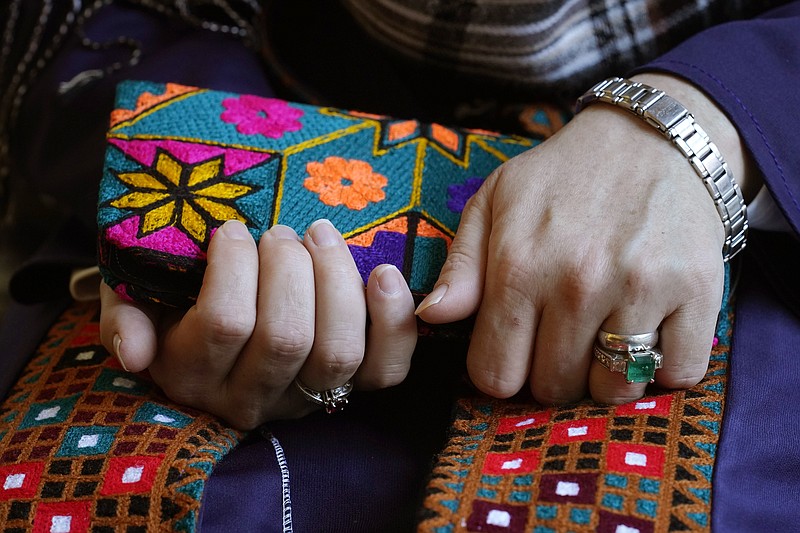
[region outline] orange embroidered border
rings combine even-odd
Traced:
[[[657,391],[637,402],[615,407],[600,406],[589,401],[568,407],[547,409],[529,403],[473,398],[460,401],[447,445],[438,458],[427,489],[419,531],[445,533],[462,531],[555,533],[560,532],[625,532],[706,531],[710,529],[711,480],[723,409],[732,315],[721,324],[705,380],[690,390],[669,392]]]
[[[50,331],[0,410],[0,532],[28,531],[32,522],[34,531],[48,531],[68,524],[70,532],[119,530],[145,531],[163,529],[194,531],[203,489],[214,464],[238,442],[241,436],[209,416],[171,403],[162,396],[146,376],[127,374],[99,343],[98,304],[77,304],[66,310]]]

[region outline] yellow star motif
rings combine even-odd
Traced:
[[[139,237],[143,237],[165,227],[172,226],[181,230],[199,244],[204,244],[210,232],[209,225],[217,226],[227,220],[234,219],[247,224],[247,218],[237,210],[234,200],[253,192],[257,187],[227,181],[223,173],[223,155],[192,165],[184,164],[163,151],[158,151],[154,166],[137,172],[117,173],[118,179],[130,187],[130,191],[109,203],[112,207],[129,210],[140,215]]]

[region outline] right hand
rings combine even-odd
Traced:
[[[119,358],[125,368],[133,373],[146,369],[171,400],[215,414],[239,429],[252,429],[268,420],[301,417],[319,408],[303,397],[292,383],[296,378],[317,391],[339,387],[352,377],[359,389],[375,389],[396,385],[406,377],[417,336],[413,297],[402,275],[393,265],[380,265],[372,271],[366,289],[344,239],[327,220],[312,223],[303,240],[288,226],[275,226],[263,234],[257,247],[244,225],[232,220],[219,227],[208,248],[208,266],[196,304],[185,312],[122,300],[108,285],[101,286],[101,337],[105,346]]]

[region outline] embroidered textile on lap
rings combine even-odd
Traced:
[[[365,282],[372,268],[382,263],[393,263],[405,276],[414,294],[421,296],[429,292],[443,263],[466,202],[496,166],[537,144],[533,139],[342,110],[292,103],[277,99],[219,92],[168,84],[164,85],[130,82],[121,85],[108,136],[108,146],[99,203],[100,265],[107,281],[122,297],[177,306],[189,306],[198,292],[205,265],[205,254],[211,235],[225,220],[236,219],[246,224],[255,238],[274,223],[287,224],[302,234],[315,219],[328,218],[342,232]]]
[[[468,398],[459,401],[447,444],[434,465],[420,519],[420,531],[433,533],[458,532],[520,533],[533,531],[537,533],[710,531],[712,478],[724,403],[733,316],[729,301],[722,313],[707,375],[699,385],[684,391],[652,391],[641,400],[616,407],[601,406],[588,400],[573,406],[545,409],[528,402]]]
[[[214,417],[171,403],[144,374],[128,374],[100,344],[98,303],[72,305],[55,323],[0,409],[0,525],[1,532],[32,531],[97,531],[122,529],[148,531],[163,530],[194,531],[205,484],[214,465],[241,440],[242,434],[220,424]]]

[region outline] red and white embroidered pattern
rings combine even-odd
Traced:
[[[165,399],[146,376],[129,374],[100,346],[97,304],[77,304],[66,311],[50,331],[34,358],[29,362],[0,411],[0,531],[5,533],[30,531],[54,533],[80,533],[90,531],[150,531],[162,528],[194,531],[202,492],[213,465],[238,442],[241,435],[219,424],[213,417],[176,405]]]

